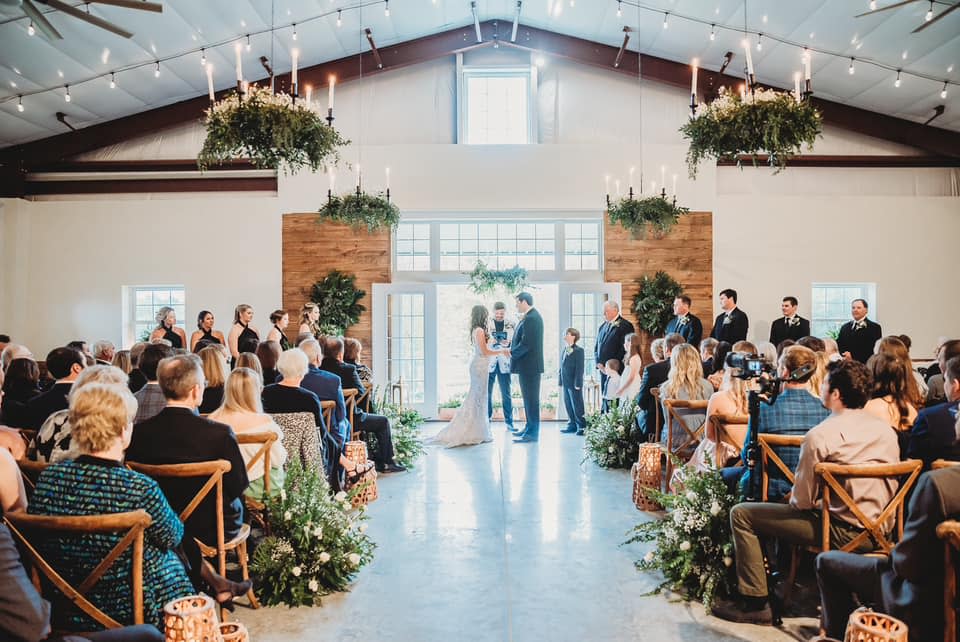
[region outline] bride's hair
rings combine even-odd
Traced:
[[[472,340],[474,330],[479,327],[483,329],[485,336],[487,331],[488,317],[488,311],[486,307],[482,305],[476,305],[471,309],[470,322],[470,335]]]

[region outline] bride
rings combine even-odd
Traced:
[[[477,444],[492,441],[492,434],[487,413],[487,394],[490,357],[501,355],[509,356],[509,350],[503,349],[491,350],[487,345],[488,312],[485,306],[477,305],[472,308],[470,322],[472,342],[474,346],[473,355],[469,364],[470,380],[469,392],[451,422],[432,439],[430,443],[452,447]]]

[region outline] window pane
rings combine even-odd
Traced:
[[[482,75],[468,70],[464,72],[466,99],[466,144],[526,144],[528,140],[528,111],[529,71],[522,71],[492,75]]]

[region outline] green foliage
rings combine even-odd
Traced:
[[[660,238],[670,231],[679,220],[680,216],[689,213],[689,208],[677,206],[665,198],[658,196],[654,196],[642,199],[622,198],[614,202],[608,210],[608,214],[611,222],[619,224],[630,232],[633,237],[641,239],[646,237],[648,229],[652,229],[654,237]]]
[[[657,271],[653,277],[644,274],[638,281],[639,289],[633,300],[633,311],[637,316],[640,328],[650,334],[656,336],[662,335],[673,316],[672,304],[676,296],[682,294],[683,290],[682,286],[668,274],[663,271]]]
[[[462,404],[465,398],[465,393],[455,395],[446,401],[439,404],[439,408],[444,408],[455,409],[461,407]]]
[[[205,124],[207,135],[197,161],[200,169],[205,170],[215,164],[221,164],[232,159],[248,157],[256,167],[275,169],[282,167],[290,174],[308,166],[313,171],[335,164],[339,159],[338,147],[348,144],[334,128],[325,123],[320,114],[306,106],[303,101],[296,103],[287,94],[275,94],[266,88],[251,86],[246,99],[233,92],[206,112]]]
[[[342,196],[333,196],[319,209],[319,219],[349,224],[355,228],[365,227],[370,232],[374,232],[383,228],[394,229],[400,222],[400,209],[381,193],[375,195],[362,192],[358,195],[352,192]]]
[[[638,459],[640,436],[636,422],[637,406],[632,402],[620,404],[614,401],[610,410],[605,413],[595,412],[586,416],[586,423],[584,447],[585,452],[584,460],[590,459],[603,468],[629,468]]]
[[[376,404],[377,411],[389,419],[391,426],[391,430],[396,462],[408,468],[413,468],[416,461],[425,451],[421,435],[421,429],[426,419],[417,411],[409,407],[401,408],[392,402],[385,390]],[[366,433],[368,441],[374,442],[376,438],[373,433]],[[379,397],[375,393],[373,398]]]
[[[345,590],[357,571],[372,560],[375,545],[366,534],[365,509],[351,509],[351,494],[341,492],[332,498],[326,480],[316,468],[303,468],[295,457],[287,469],[284,486],[280,493],[267,500],[266,513],[272,532],[256,549],[251,567],[255,577],[258,597],[266,605],[310,606],[319,603],[322,595]]]
[[[529,285],[527,269],[516,266],[506,270],[491,270],[482,261],[478,261],[473,271],[469,274],[471,281],[468,289],[477,294],[483,294],[490,293],[501,287],[512,293],[518,293],[523,290]]]
[[[345,273],[338,270],[334,270],[321,280],[314,283],[310,296],[310,300],[319,306],[321,316],[318,324],[323,334],[339,336],[344,334],[347,329],[357,323],[361,315],[367,308],[358,302],[366,295],[365,291],[355,287],[355,275]]]
[[[827,337],[836,341],[839,337],[840,330],[842,326],[839,324],[831,330],[827,330],[824,334],[826,339]]]
[[[752,156],[755,166],[758,154],[769,154],[769,165],[776,167],[776,174],[786,166],[788,156],[800,153],[803,143],[811,150],[816,139],[822,132],[822,117],[808,99],[798,103],[790,93],[767,90],[758,90],[744,101],[738,93],[721,90],[720,96],[680,128],[680,132],[691,142],[686,156],[690,178],[695,178],[699,163],[706,158],[733,159],[742,154]]]
[[[733,545],[728,513],[736,500],[728,492],[719,472],[714,470],[705,473],[689,472],[685,478],[682,492],[675,494],[663,493],[655,489],[647,489],[647,495],[668,510],[664,518],[642,523],[634,528],[626,544],[637,542],[655,542],[656,547],[635,564],[642,570],[657,570],[663,573],[665,580],[651,592],[658,593],[666,588],[682,593],[686,599],[701,600],[708,610],[717,595],[729,595],[735,579],[733,568]]]

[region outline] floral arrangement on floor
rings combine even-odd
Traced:
[[[333,195],[318,211],[320,221],[328,220],[341,223],[349,224],[355,228],[365,227],[370,232],[375,232],[382,229],[395,229],[400,221],[400,209],[381,193],[374,194],[362,193],[349,193],[341,196]]]
[[[690,142],[686,158],[691,179],[695,177],[699,163],[706,158],[736,159],[739,166],[739,155],[751,155],[756,166],[758,154],[767,154],[769,164],[779,172],[785,167],[789,156],[799,153],[804,144],[811,150],[818,135],[822,134],[822,117],[809,100],[797,101],[793,94],[769,89],[758,89],[744,98],[740,95],[723,87],[718,97],[707,105],[679,129]]]
[[[358,302],[366,295],[365,291],[355,286],[355,275],[345,273],[338,270],[332,270],[322,279],[313,284],[310,295],[310,300],[319,306],[321,316],[318,323],[321,332],[325,335],[342,336],[346,330],[357,323],[361,315],[367,308]]]
[[[421,429],[426,419],[416,410],[409,407],[401,408],[392,402],[385,390],[381,396],[374,393],[374,399],[380,399],[376,403],[376,410],[381,414],[387,417],[390,422],[396,462],[408,468],[414,468],[417,460],[425,451],[421,434]],[[368,447],[371,451],[374,447],[376,438],[375,434],[367,432],[366,436],[369,442],[375,442]]]
[[[337,163],[339,159],[338,148],[349,143],[315,111],[303,101],[296,102],[286,93],[274,93],[268,88],[251,85],[246,96],[231,92],[205,112],[205,124],[207,135],[197,160],[200,171],[236,158],[248,157],[256,167],[275,169],[282,167],[290,174],[308,166],[313,172]]]
[[[333,497],[324,476],[315,468],[304,469],[295,458],[288,467],[283,488],[279,494],[268,499],[266,505],[267,518],[272,533],[262,541],[254,553],[251,569],[255,577],[258,597],[265,605],[309,606],[320,603],[321,596],[334,592],[346,590],[349,583],[360,568],[371,561],[375,545],[366,534],[365,506],[353,510],[350,499],[359,487],[350,493],[339,492]]]
[[[639,328],[654,336],[662,335],[673,316],[672,304],[676,296],[682,294],[683,288],[677,281],[664,271],[658,271],[653,276],[645,275],[638,280],[639,288],[633,299],[633,311],[637,316]]]
[[[689,213],[689,208],[681,207],[661,196],[654,196],[646,198],[636,199],[627,197],[616,200],[608,209],[608,215],[611,222],[620,224],[624,228],[628,230],[635,239],[646,239],[648,229],[652,229],[655,238],[661,238],[670,231],[679,220],[680,216]]]
[[[518,266],[504,270],[490,270],[483,261],[478,261],[473,271],[469,274],[470,282],[469,289],[476,294],[483,294],[490,293],[501,287],[512,293],[517,293],[525,289],[529,284],[527,270]]]
[[[632,403],[613,403],[607,413],[595,412],[586,416],[586,424],[584,446],[584,460],[590,459],[603,468],[629,468],[638,459],[639,447],[639,431],[636,423],[637,405]]]
[[[734,583],[733,546],[728,513],[736,501],[728,492],[719,472],[714,470],[703,473],[690,472],[685,478],[683,491],[678,494],[662,493],[655,489],[647,489],[648,496],[664,506],[667,512],[664,518],[641,523],[631,531],[632,535],[625,544],[640,542],[655,542],[656,546],[635,564],[639,569],[661,571],[665,580],[650,593],[655,594],[667,589],[681,593],[685,599],[701,600],[708,610],[716,597],[730,596]]]

